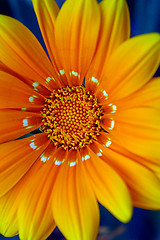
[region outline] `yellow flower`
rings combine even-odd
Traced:
[[[27,28],[16,20],[6,16],[0,16],[0,158],[0,232],[7,237],[19,234],[21,240],[42,240],[47,238],[57,225],[68,240],[91,240],[96,239],[99,226],[99,214],[98,201],[102,204],[116,217],[123,222],[127,222],[131,218],[133,206],[149,209],[160,209],[160,82],[160,78],[152,78],[160,63],[160,35],[156,33],[143,35],[129,39],[130,29],[128,8],[125,0],[104,0],[99,4],[94,0],[66,0],[60,11],[53,0],[33,0],[33,5],[50,59],[49,59],[37,40]],[[39,127],[41,132],[32,136],[17,140],[21,136],[35,130]]]

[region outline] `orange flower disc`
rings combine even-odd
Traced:
[[[41,126],[41,130],[47,133],[49,138],[54,142],[54,145],[58,147],[61,146],[65,149],[78,149],[82,148],[96,140],[98,135],[100,135],[100,131],[102,131],[100,124],[103,115],[103,111],[97,100],[95,96],[86,91],[85,86],[69,87],[68,86],[65,88],[61,88],[56,91],[54,90],[49,98],[46,98],[44,107],[41,113],[43,118],[42,121],[43,125]]]

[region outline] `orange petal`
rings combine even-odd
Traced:
[[[20,108],[23,110],[28,110],[25,108],[31,108],[35,109],[36,108],[43,107],[44,103],[44,97],[37,92],[36,92],[24,83],[19,79],[5,72],[0,71],[0,108]]]
[[[120,44],[129,38],[130,32],[130,18],[127,4],[125,0],[105,0],[99,3],[101,14],[101,28],[98,45],[92,62],[86,77],[86,81],[85,81],[87,89],[88,90],[92,90],[92,77],[94,77],[100,81],[103,74],[103,68],[105,60],[107,62],[110,56]]]
[[[117,218],[121,221],[123,222],[127,222],[130,220],[132,213],[131,201],[130,197],[129,192],[125,184],[121,178],[108,164],[103,162],[98,156],[102,156],[100,148],[98,153],[97,151],[96,153],[97,148],[92,150],[88,148],[88,152],[87,156],[89,156],[87,160],[85,162],[85,167],[88,174],[94,191],[97,198],[99,202],[103,205]],[[92,148],[94,145],[93,143]]]
[[[63,5],[59,13],[56,21],[55,30],[55,34],[56,44],[61,61],[64,68],[62,71],[66,73],[70,85],[81,85],[83,81],[90,64],[93,56],[95,52],[98,38],[100,29],[100,12],[99,7],[97,1],[93,0],[81,0],[77,1],[67,0]]]
[[[57,79],[52,79],[49,84],[46,79],[49,77],[54,77],[55,72],[46,54],[38,41],[32,33],[21,23],[16,20],[11,18],[7,16],[1,15],[0,18],[0,46],[1,52],[0,56],[1,62],[7,66],[8,68],[22,76],[30,79],[31,77],[36,82],[38,82],[52,90],[52,89],[60,86]]]
[[[109,148],[104,147],[101,143],[101,145],[97,143],[95,150],[94,149],[95,153],[101,149],[101,157],[104,161],[112,166],[120,175],[124,180],[128,186],[132,197],[133,202],[135,206],[140,207],[151,209],[160,209],[160,182],[157,177],[152,170],[149,170],[147,160],[145,165],[145,161],[142,157],[141,159],[137,156],[125,150],[125,149],[118,145],[113,142]]]
[[[31,75],[31,78],[25,77],[20,76],[19,74],[15,72],[5,65],[0,61],[0,75],[1,80],[5,85],[8,84],[16,84],[17,82],[18,81],[21,87],[22,83],[21,85],[20,81],[27,84],[28,85],[37,93],[37,92],[44,96],[49,96],[51,91],[49,90],[50,86],[52,88],[54,88],[49,85],[49,79],[52,80],[49,78],[47,79],[47,83],[46,85],[46,81],[42,81],[43,85],[41,83],[37,82],[36,83],[34,78],[33,80]],[[10,81],[10,76],[14,76],[15,77],[15,81]],[[6,74],[6,79],[4,75],[4,74]]]
[[[154,34],[146,34],[136,37],[131,38],[125,42],[119,47],[118,47],[112,55],[109,61],[104,64],[104,68],[105,70],[103,74],[103,78],[101,83],[98,88],[97,93],[96,92],[97,97],[102,93],[100,92],[106,91],[111,101],[115,101],[123,98],[131,94],[141,88],[145,83],[149,81],[154,74],[159,65],[160,38],[160,34],[152,33]]]
[[[51,209],[52,207],[51,196],[55,180],[57,172],[59,168],[54,165],[53,160],[53,156],[56,149],[51,143],[36,161],[38,162],[37,166],[34,165],[26,177],[26,180],[23,185],[21,193],[20,201],[18,210],[18,214],[19,232],[20,239],[45,239],[51,234],[55,227],[55,223],[53,219],[53,215]]]
[[[66,156],[67,152],[66,150],[63,149],[65,148],[59,147],[56,152],[54,156],[54,164],[59,166],[66,160]]]
[[[53,215],[56,223],[60,230],[64,235],[66,239],[74,239],[78,240],[87,239],[96,239],[98,231],[99,223],[99,212],[98,205],[96,201],[95,197],[91,189],[85,172],[84,167],[79,157],[79,152],[74,153],[74,151],[70,150],[68,158],[70,162],[78,162],[78,164],[70,166],[67,161],[62,164],[59,168],[59,173],[58,173],[53,191]]]
[[[31,75],[29,79],[27,76],[27,78],[23,76],[23,77],[21,76],[17,73],[12,70],[1,62],[0,63],[0,70],[1,81],[3,81],[2,85],[3,84],[17,84],[18,81],[21,87],[22,83],[20,83],[20,81],[27,84],[28,85],[34,90],[34,93],[39,93],[43,96],[49,96],[51,91],[52,88],[53,90],[53,86],[50,85],[53,79],[49,77],[44,81],[36,82],[34,78],[33,80]],[[14,77],[15,81],[14,82],[10,81],[10,76],[13,77]],[[58,88],[59,88],[58,85],[55,85],[55,89]],[[5,73],[7,77],[7,80],[4,75]],[[25,88],[29,89],[28,86]],[[38,79],[36,80],[38,81]]]
[[[41,116],[38,114],[30,112],[26,112],[13,110],[9,110],[3,109],[5,110],[0,110],[0,142],[5,142],[10,140],[15,139],[28,133],[36,129],[41,126]]]
[[[38,157],[44,150],[49,143],[49,140],[45,133],[41,133],[43,134],[38,134],[27,138],[9,142],[7,143],[0,144],[0,196],[2,196],[6,193],[23,177],[36,161]]]

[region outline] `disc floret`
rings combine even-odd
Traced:
[[[62,89],[55,90],[51,93],[50,97],[46,98],[44,107],[41,113],[42,117],[42,123],[41,130],[48,134],[48,137],[53,141],[54,145],[58,147],[62,146],[65,150],[74,149],[80,149],[84,147],[88,144],[92,143],[97,140],[97,136],[100,135],[101,129],[100,123],[103,115],[103,111],[100,106],[96,97],[87,92],[84,86],[82,86],[61,88]]]

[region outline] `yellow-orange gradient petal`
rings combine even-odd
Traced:
[[[115,119],[115,125],[113,130],[110,134],[114,137],[114,141],[123,146],[130,151],[147,159],[154,162],[159,162],[160,156],[160,129],[159,125],[160,119],[160,78],[153,78],[151,80],[135,93],[120,101],[118,101],[117,111],[114,117]],[[108,116],[106,113],[103,118],[104,119],[104,123],[103,127],[107,130]]]
[[[99,157],[100,155],[101,157],[101,151],[99,148],[99,152],[96,152],[97,149],[94,149],[94,148],[94,144],[90,146],[93,147],[93,150],[92,150],[88,148],[88,153],[86,153],[87,159],[83,156],[86,171],[89,176],[93,189],[97,198],[100,203],[104,206],[117,218],[121,221],[123,222],[127,222],[130,220],[132,213],[132,206],[130,197],[129,192],[125,184],[121,178],[108,164],[103,162]],[[95,150],[96,154],[93,152]]]
[[[142,88],[134,94],[120,102],[119,103],[119,111],[116,112],[115,119],[115,127],[111,134],[114,136],[114,141],[118,143],[119,145],[123,146],[130,151],[147,159],[158,164],[160,160],[160,129],[159,125],[160,119],[160,78],[153,78]]]
[[[138,107],[130,109],[127,109],[123,111],[119,111],[116,116],[115,121],[115,126],[112,132],[111,131],[111,136],[113,136],[114,141],[123,146],[130,151],[142,157],[153,160],[158,162],[160,159],[160,124],[159,126],[160,120],[160,110],[152,107],[145,106],[143,107]]]
[[[134,93],[118,102],[118,109],[122,110],[127,109],[138,107],[147,107],[156,108],[157,110],[160,109],[160,77],[154,77],[148,82],[144,86]]]
[[[82,163],[78,152],[71,150],[68,154],[68,164],[66,160],[61,166],[58,173],[53,191],[53,215],[56,223],[59,228],[64,235],[66,239],[74,239],[78,240],[87,239],[96,239],[98,231],[99,223],[99,212],[98,205],[96,201],[95,197],[88,180],[87,176],[85,172],[83,163]],[[70,165],[71,162],[78,162],[77,164]]]
[[[52,204],[51,200],[52,192],[56,176],[58,169],[58,167],[54,165],[54,153],[56,149],[53,144],[49,144],[49,145],[41,155],[37,158],[37,162],[26,176],[26,180],[22,186],[21,197],[18,210],[18,217],[19,233],[20,239],[27,240],[33,240],[31,239],[39,240],[46,239],[51,234],[55,227],[55,223],[53,219],[52,208]]]
[[[22,76],[30,79],[34,79],[36,83],[37,82],[41,83],[52,90],[56,85],[61,86],[58,83],[58,79],[52,79],[49,84],[46,80],[49,77],[54,77],[55,72],[47,56],[42,47],[38,41],[35,37],[23,24],[16,20],[10,17],[6,16],[0,15],[0,40],[1,58],[1,62],[6,65],[10,69]]]
[[[32,1],[37,18],[46,47],[52,63],[55,70],[55,74],[57,74],[58,79],[59,77],[59,70],[63,69],[60,62],[59,63],[57,52],[55,41],[55,23],[59,10],[58,6],[54,0],[32,0]]]
[[[95,52],[99,35],[100,27],[100,10],[98,4],[96,0],[69,0],[65,1],[60,11],[56,20],[55,29],[55,34],[56,44],[61,61],[64,68],[61,73],[65,72],[69,81],[71,85],[81,85],[82,82],[91,62],[93,56]]]
[[[49,143],[49,140],[46,134],[41,133],[43,134],[39,134],[27,138],[9,142],[7,143],[0,144],[0,196],[2,196],[10,190],[26,173],[32,166],[36,161],[38,157],[44,150]]]
[[[159,55],[160,51],[160,34],[154,33],[152,34],[146,34],[139,36],[134,37],[121,44],[121,46],[117,48],[109,60],[104,64],[104,68],[103,77],[102,81],[98,88],[96,95],[98,96],[101,92],[105,90],[108,94],[111,100],[115,101],[123,98],[127,96],[141,88],[145,83],[149,81],[154,74],[159,65],[160,59]]]
[[[96,143],[96,147],[94,149],[95,154],[101,150],[101,158],[107,163],[113,167],[119,174],[123,178],[127,185],[131,194],[132,199],[135,206],[140,207],[152,209],[160,209],[160,182],[157,177],[153,170],[149,169],[150,165],[147,159],[145,164],[145,159],[141,158],[134,154],[128,151],[124,148],[113,142],[108,149],[106,146],[105,148],[103,144]],[[152,165],[152,166],[156,167],[156,164]]]
[[[36,113],[30,112],[26,112],[14,110],[12,110],[2,109],[4,110],[0,110],[0,143],[5,142],[11,140],[13,140],[30,132],[33,131],[41,126],[41,120],[42,120],[40,115]]]
[[[85,81],[87,89],[90,90],[92,89],[92,77],[94,77],[100,81],[103,70],[104,63],[105,61],[107,62],[109,57],[120,44],[129,38],[130,34],[130,18],[127,4],[125,0],[103,0],[99,5],[101,12],[101,27],[100,34],[96,51],[92,62],[86,77],[86,81]]]
[[[18,230],[17,213],[17,209],[19,205],[18,197],[20,189],[20,184],[15,184],[17,185],[13,188],[2,197],[0,199],[0,234],[4,235],[6,237],[10,237],[14,236],[18,234]]]
[[[129,165],[127,169],[127,165],[122,167],[123,171],[122,175],[128,186],[130,190],[134,206],[147,209],[160,209],[160,177],[158,180],[158,174],[160,174],[160,162],[158,163],[152,161],[138,156],[115,144],[114,143],[111,147],[112,150],[117,152],[119,154],[116,156],[123,155],[125,159],[129,159],[131,163],[131,166],[129,162]],[[135,173],[130,173],[133,169],[138,172],[135,176]],[[120,169],[118,164],[115,168]],[[139,177],[142,173],[144,177]],[[138,181],[142,182],[138,185]]]

